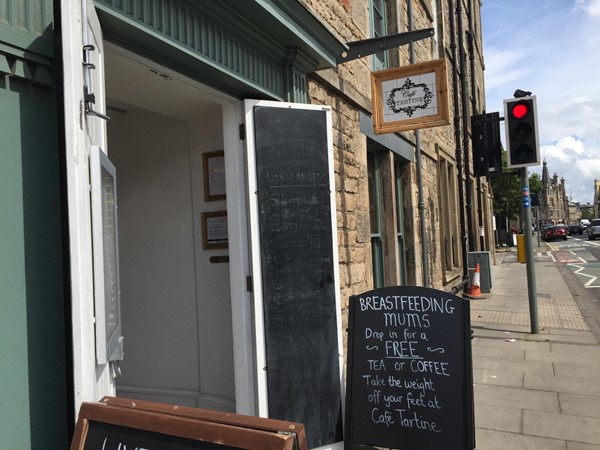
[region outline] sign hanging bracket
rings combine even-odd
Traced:
[[[411,31],[397,34],[378,37],[357,41],[347,43],[348,50],[343,52],[340,56],[336,58],[336,64],[341,64],[356,59],[374,54],[386,50],[404,45],[434,36],[434,28],[428,28],[426,29]]]

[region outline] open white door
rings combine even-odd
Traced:
[[[101,29],[92,0],[63,0],[61,10],[64,75],[65,139],[69,237],[70,241],[70,267],[72,306],[72,325],[75,408],[77,412],[82,401],[96,401],[105,395],[114,395],[114,384],[105,348],[98,353],[95,332],[96,320],[94,286],[94,265],[92,235],[90,159],[92,146],[96,146],[106,152],[106,129],[103,50]],[[98,271],[95,282],[104,284],[104,280]],[[104,304],[99,303],[97,307],[105,311]]]
[[[323,106],[262,101],[245,101],[245,108],[250,234],[254,302],[259,415],[300,422],[305,424],[309,448],[342,448],[343,367],[340,299],[333,158],[331,109]]]

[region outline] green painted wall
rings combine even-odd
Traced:
[[[0,436],[2,448],[19,450],[68,449],[70,437],[71,407],[70,380],[73,371],[67,365],[67,331],[71,324],[67,322],[64,286],[60,154],[56,83],[53,79],[53,54],[52,0],[42,1],[44,7],[35,9],[40,0],[10,0],[23,8],[0,9],[0,140]],[[24,8],[30,8],[27,15],[16,14]],[[35,26],[29,27],[25,17],[32,19]],[[7,11],[14,14],[2,17]]]
[[[8,91],[4,86],[0,86],[0,131],[2,149],[0,153],[0,206],[2,210],[0,218],[0,359],[5,362],[0,366],[0,406],[0,435],[12,437],[9,441],[13,444],[20,443],[23,448],[29,448],[29,430],[28,407],[29,398],[27,370],[27,334],[26,321],[27,315],[25,281],[24,242],[22,177],[20,139],[13,131],[18,121],[18,98]]]
[[[55,92],[47,87],[39,88],[25,81],[6,76],[0,79],[0,367],[0,431],[3,445],[13,449],[66,449],[68,435],[65,318],[65,299],[63,288],[62,235]]]

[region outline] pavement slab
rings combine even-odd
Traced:
[[[478,450],[568,450],[567,443],[563,440],[557,440],[534,436],[527,436],[522,434],[505,432],[501,431],[482,429],[477,429],[476,434],[476,445]]]
[[[480,355],[485,357],[489,357],[501,359],[518,360],[525,360],[525,350],[521,349],[515,348],[484,346],[478,345],[480,346],[473,347],[473,355]]]
[[[518,349],[523,350],[546,351],[550,351],[550,342],[536,342],[524,340],[520,337],[501,337],[499,338],[478,338],[480,339],[477,344],[478,347],[493,347],[505,349]]]
[[[503,371],[508,371],[524,373],[547,373],[553,376],[554,372],[554,367],[551,362],[539,361],[519,361],[503,360],[496,358],[492,358],[479,355],[475,355],[473,359],[473,368],[478,369],[495,370],[496,372]]]
[[[569,441],[591,444],[596,444],[600,443],[600,419],[588,417],[553,413],[541,411],[525,410],[523,413],[523,434],[547,437]]]
[[[600,358],[597,358],[594,354],[588,357],[583,354],[579,353],[546,352],[534,351],[525,351],[525,359],[529,361],[541,361],[568,364],[579,364],[583,363],[591,367],[600,367]]]
[[[560,410],[557,393],[501,386],[478,384],[474,386],[475,403],[524,409],[527,408],[533,410],[545,411],[558,413]]]
[[[545,374],[537,374],[525,373],[523,388],[528,389],[566,393],[596,396],[600,396],[600,386],[596,380],[585,378],[578,378],[571,376],[553,376]]]
[[[553,365],[555,374],[558,376],[572,376],[578,378],[586,378],[598,381],[600,378],[600,367],[596,366],[591,366],[584,364],[553,363]]]
[[[501,386],[523,388],[524,382],[524,377],[525,373],[522,371],[513,371],[500,368],[493,369],[489,368],[473,368],[473,382],[476,384],[481,384]]]
[[[579,394],[559,393],[559,399],[560,409],[562,413],[577,416],[584,416],[598,418],[600,419],[600,397],[596,396],[591,396],[588,394]]]
[[[481,405],[476,409],[475,420],[476,424],[480,428],[499,431],[503,431],[515,433],[521,433],[522,429],[522,409],[492,405]]]
[[[568,442],[567,445],[567,450],[600,450],[600,445],[595,445],[582,443],[572,442]]]
[[[551,351],[554,353],[566,353],[579,356],[586,358],[600,359],[600,348],[596,345],[580,345],[557,342],[551,344]]]

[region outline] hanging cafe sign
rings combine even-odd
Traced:
[[[449,116],[446,59],[441,59],[403,67],[373,72],[371,78],[373,101],[373,111],[374,133],[380,134],[411,130],[445,125],[449,125]]]

